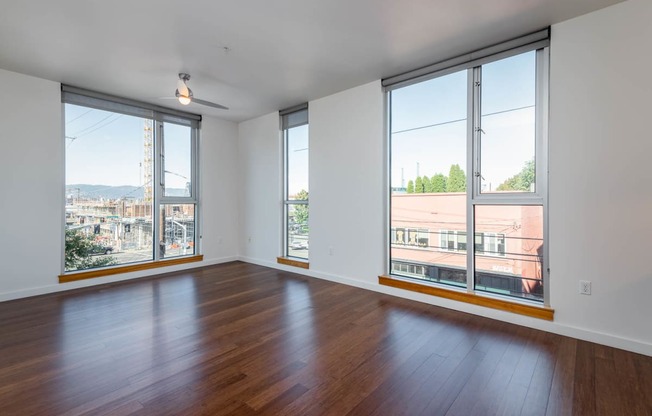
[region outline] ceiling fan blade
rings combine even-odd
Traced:
[[[229,108],[222,105],[207,101],[192,97],[192,102],[203,105],[208,106],[215,108],[227,110]]]

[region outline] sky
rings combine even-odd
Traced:
[[[301,125],[303,126],[294,127],[288,130],[287,150],[288,154],[288,196],[292,196],[303,190],[309,191],[309,153],[308,149],[309,145],[309,125]]]
[[[66,165],[66,184],[85,184],[119,186],[123,185],[140,186],[144,184],[144,138],[146,119],[69,104],[65,104]],[[165,123],[164,128],[166,160],[166,187],[175,188],[185,188],[190,174],[191,149],[190,144],[191,131],[189,127]]]
[[[451,165],[458,164],[467,174],[467,70],[391,91],[391,187],[407,186],[408,180],[425,175],[431,177],[436,173],[448,174]],[[487,188],[494,189],[505,180],[521,171],[526,162],[535,156],[534,106],[535,102],[535,51],[483,65],[482,72],[481,126],[484,132],[481,141],[481,173]]]

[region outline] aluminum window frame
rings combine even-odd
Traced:
[[[392,90],[423,82],[463,70],[467,70],[467,160],[466,169],[467,175],[466,210],[467,260],[466,265],[467,281],[466,291],[473,294],[482,293],[483,296],[497,296],[493,293],[476,291],[475,244],[475,206],[494,205],[528,205],[541,206],[543,210],[543,265],[542,270],[543,306],[550,307],[549,227],[548,198],[548,145],[549,67],[550,63],[549,40],[549,28],[542,31],[479,51],[382,80],[385,93],[385,116],[387,163],[386,184],[385,188],[388,192],[386,226],[389,231],[389,242],[386,242],[386,269],[392,272],[391,239],[391,163],[392,159],[391,144],[391,130]],[[535,50],[535,192],[516,192],[482,193],[480,176],[481,154],[480,149],[481,121],[482,65],[498,61]],[[472,245],[472,250],[467,249],[470,242]],[[517,298],[509,298],[514,301],[521,301]],[[437,240],[441,243],[441,236]]]
[[[282,256],[289,258],[298,259],[302,261],[309,261],[309,251],[307,257],[301,257],[290,255],[289,250],[290,245],[289,220],[290,205],[304,205],[309,207],[309,195],[307,200],[293,200],[289,199],[289,147],[288,145],[289,133],[292,128],[309,125],[309,119],[308,104],[304,103],[284,110],[279,111],[281,134],[282,139],[283,169],[282,175],[283,189],[282,202],[283,200],[282,219],[283,229],[281,234],[282,242]],[[308,132],[308,153],[310,146],[310,138]],[[308,183],[310,174],[308,169]],[[310,166],[310,161],[307,165]]]
[[[202,235],[201,226],[199,188],[200,179],[199,152],[199,141],[202,116],[125,98],[76,87],[67,85],[61,85],[62,118],[65,124],[65,105],[69,104],[91,108],[114,113],[128,115],[151,120],[153,125],[152,139],[153,143],[152,172],[153,189],[152,208],[152,244],[153,254],[152,259],[136,263],[154,263],[172,258],[185,257],[189,255],[162,258],[158,249],[161,236],[165,231],[160,229],[160,210],[163,205],[174,204],[181,204],[194,205],[194,255],[200,255],[202,251],[201,243]],[[191,182],[190,197],[164,197],[164,191],[164,123],[171,123],[191,128]],[[63,240],[61,258],[65,259],[65,240],[66,222],[65,213],[61,224]],[[83,272],[87,270],[65,271],[65,261],[61,261],[61,275]],[[115,267],[122,267],[132,263],[125,263],[91,270],[109,269]],[[61,133],[62,138],[65,142],[65,126]],[[63,161],[66,166],[66,152],[64,152]],[[65,185],[65,168],[63,181]]]

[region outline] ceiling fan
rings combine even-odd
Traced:
[[[179,80],[177,83],[177,88],[175,92],[175,96],[182,105],[187,105],[192,102],[203,105],[215,108],[227,110],[229,108],[219,104],[204,100],[200,99],[194,97],[192,90],[188,87],[186,83],[190,80],[190,75],[186,73],[179,73]]]

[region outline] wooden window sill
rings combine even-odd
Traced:
[[[552,321],[554,318],[554,309],[542,306],[524,304],[507,300],[492,298],[466,292],[460,292],[409,281],[394,277],[383,275],[379,277],[379,284],[392,287],[435,296],[457,301],[509,312],[536,318]]]
[[[159,268],[182,264],[203,261],[203,255],[197,255],[195,256],[190,256],[175,258],[153,262],[130,264],[121,266],[83,271],[67,273],[65,274],[59,275],[59,283],[65,283],[82,280],[132,272]]]
[[[305,269],[309,269],[309,262],[301,260],[298,260],[286,257],[277,257],[277,263]]]

